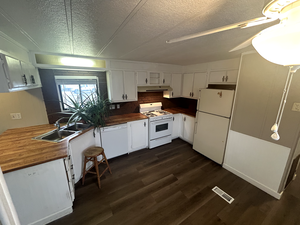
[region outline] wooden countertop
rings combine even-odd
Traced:
[[[128,114],[118,115],[110,116],[109,118],[106,122],[106,126],[110,126],[120,124],[129,122],[138,120],[147,119],[148,117],[140,113],[130,113]]]
[[[53,124],[47,124],[43,125],[33,126],[21,128],[9,129],[0,135],[0,165],[3,173],[9,172],[20,169],[36,165],[54,160],[67,157],[68,155],[67,148],[68,144],[68,140],[75,138],[88,131],[94,128],[92,127],[85,130],[81,133],[74,137],[68,138],[63,141],[58,143],[38,140],[33,140],[32,138],[48,132],[54,130],[55,128]],[[109,117],[106,126],[114,125],[142,119],[147,119],[147,117],[139,113],[129,113],[131,114],[118,115]]]
[[[196,112],[194,112],[188,109],[184,108],[177,107],[175,108],[170,108],[164,109],[164,110],[173,114],[177,114],[179,113],[194,117],[196,117]]]

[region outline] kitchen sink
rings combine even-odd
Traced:
[[[62,141],[67,138],[76,134],[80,132],[79,131],[65,130],[54,130],[49,132],[33,138],[33,139],[47,141],[54,142],[58,142]]]
[[[75,123],[77,124],[74,124],[68,127],[66,126],[62,128],[63,130],[68,131],[82,131],[89,128],[90,127],[92,126],[89,124]]]

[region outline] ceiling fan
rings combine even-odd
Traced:
[[[277,64],[290,67],[287,77],[281,100],[275,123],[270,130],[274,133],[270,136],[275,140],[279,140],[280,138],[278,131],[285,105],[292,79],[293,75],[300,67],[300,0],[273,0],[264,7],[262,12],[265,17],[256,18],[251,20],[241,22],[201,32],[165,41],[168,43],[174,43],[191,39],[211,34],[236,28],[246,28],[272,22],[279,19],[280,23],[265,29],[260,32],[229,51],[231,52],[238,50],[252,45],[262,57],[271,62]]]

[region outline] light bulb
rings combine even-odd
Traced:
[[[277,133],[279,132],[274,132],[271,136],[272,139],[278,141],[280,138],[279,134]]]
[[[273,132],[277,132],[278,130],[278,126],[276,122],[271,128],[272,133]]]

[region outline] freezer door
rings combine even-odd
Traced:
[[[229,119],[224,117],[216,116],[210,114],[198,112],[197,115],[197,120],[195,132],[194,136],[193,149],[214,161],[222,165],[224,155],[229,123]]]
[[[200,93],[200,98],[198,102],[198,111],[205,112],[216,115],[219,115],[225,117],[230,117],[231,113],[232,106],[234,94],[234,90],[209,89],[202,89]]]

